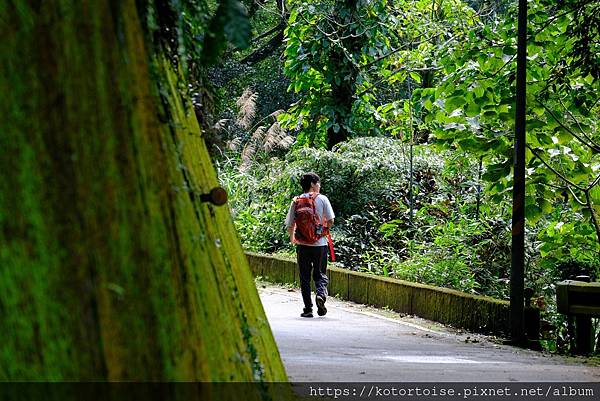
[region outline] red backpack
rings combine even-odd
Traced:
[[[309,193],[309,197],[302,197],[298,196],[294,198],[294,214],[296,227],[295,234],[296,240],[300,243],[311,244],[326,236],[328,237],[329,254],[333,263],[335,260],[335,255],[329,227],[324,227],[316,210],[315,201],[319,193]]]
[[[318,193],[310,193],[308,197],[304,197],[298,196],[294,198],[294,213],[296,228],[295,236],[297,241],[301,243],[310,244],[314,243],[327,234],[327,233],[320,220],[319,214],[317,213],[315,203]]]

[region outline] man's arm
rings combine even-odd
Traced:
[[[295,229],[294,214],[294,201],[292,201],[288,210],[287,216],[286,217],[285,222],[290,239],[290,243],[294,244],[296,243],[294,233]]]
[[[326,225],[329,229],[333,226],[334,222],[335,215],[330,202],[328,198],[325,196],[323,196],[324,203],[323,214],[324,220]]]

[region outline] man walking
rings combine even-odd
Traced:
[[[327,313],[326,304],[328,278],[326,274],[327,264],[327,236],[334,221],[334,213],[329,200],[325,195],[320,194],[320,178],[314,173],[307,173],[302,176],[300,182],[303,190],[303,194],[294,198],[290,206],[286,219],[286,224],[291,242],[296,245],[301,290],[304,306],[302,317],[313,318],[310,281],[312,276],[315,284],[317,312],[319,316],[323,316]]]

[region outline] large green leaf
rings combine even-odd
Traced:
[[[498,180],[509,175],[511,171],[511,165],[509,161],[506,161],[502,163],[493,164],[487,167],[485,173],[482,177],[484,180],[493,182]]]
[[[467,103],[467,102],[464,96],[455,96],[448,98],[445,102],[445,106],[446,110],[451,111],[460,108]]]
[[[465,113],[468,117],[473,117],[479,115],[480,111],[481,110],[479,105],[477,103],[471,102],[466,106]]]

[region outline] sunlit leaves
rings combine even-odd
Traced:
[[[530,34],[528,45],[527,93],[527,143],[534,151],[527,150],[527,197],[526,212],[530,224],[551,212],[553,203],[563,198],[568,186],[575,192],[569,199],[569,204],[589,219],[589,207],[597,208],[597,200],[592,197],[590,205],[582,206],[586,199],[584,190],[597,191],[598,181],[594,181],[600,172],[598,121],[599,112],[598,101],[599,85],[585,66],[578,65],[573,57],[574,36],[568,28],[573,20],[573,15],[550,7],[544,0],[529,1]],[[443,43],[447,47],[439,59],[442,79],[434,92],[415,91],[414,97],[428,112],[423,121],[433,129],[438,142],[455,149],[459,149],[480,157],[485,156],[488,164],[483,178],[489,182],[487,190],[493,196],[509,196],[510,185],[515,111],[514,107],[515,85],[516,21],[510,13],[496,24],[485,24],[476,20],[468,41]]]
[[[332,118],[324,109],[331,100],[336,88],[345,87],[346,97],[352,100],[351,114],[348,109],[333,117],[335,122],[323,126],[330,127],[335,123],[345,124],[354,135],[371,135],[386,131],[392,133],[397,130],[396,124],[406,124],[408,114],[390,116],[374,112],[381,106],[397,97],[406,98],[410,92],[422,85],[427,86],[434,83],[438,60],[446,53],[439,43],[446,41],[459,41],[467,35],[473,23],[474,11],[459,0],[451,0],[432,4],[431,0],[422,0],[414,2],[378,0],[374,1],[357,1],[356,8],[348,7],[348,3],[332,1],[308,2],[293,2],[289,23],[286,33],[286,73],[291,79],[290,89],[302,94],[301,106],[295,111],[302,109],[309,112],[309,124],[300,136],[315,129],[320,118]],[[321,74],[322,82],[314,82],[315,77],[305,74],[313,68]]]

